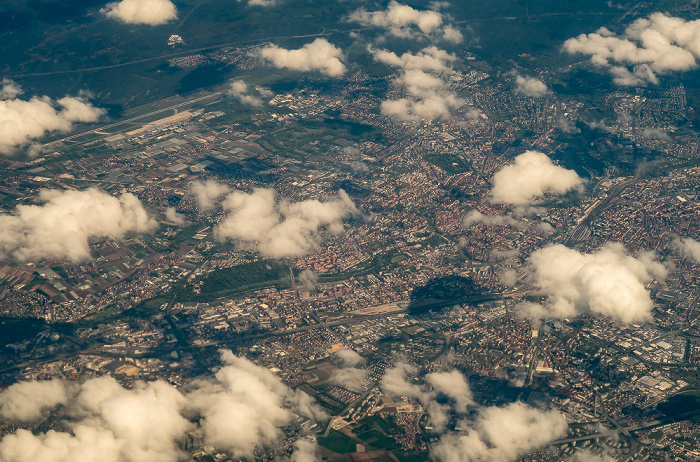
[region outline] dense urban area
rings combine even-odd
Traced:
[[[176,461],[274,460],[425,461],[429,460],[620,461],[700,460],[700,243],[694,240],[700,233],[700,136],[685,84],[671,75],[649,86],[601,86],[583,98],[560,80],[561,69],[539,68],[536,78],[549,87],[527,89],[517,60],[494,66],[469,52],[458,60],[423,47],[420,58],[433,57],[438,63],[415,72],[407,63],[396,69],[375,50],[373,68],[300,74],[293,89],[264,80],[271,64],[257,50],[274,45],[268,42],[178,54],[168,66],[189,70],[224,63],[246,73],[243,79],[134,107],[115,120],[78,125],[72,133],[51,133],[33,157],[1,157],[0,200],[2,227],[22,235],[20,245],[0,236],[1,402],[20,383],[82,383],[83,393],[97,380],[112,376],[118,389],[160,394],[148,387],[160,382],[200,399],[214,387],[234,383],[226,371],[247,371],[265,386],[241,382],[230,387],[284,389],[285,399],[314,404],[293,406],[252,444],[221,443],[200,421],[214,422],[214,406],[184,410],[183,415],[199,425],[177,440]],[[115,231],[90,233],[68,224],[87,209],[61,208],[63,197],[78,203],[89,193],[107,208],[106,194],[139,215],[140,225]],[[480,423],[498,411],[521,407],[527,425],[563,423],[545,436],[507,450]],[[65,430],[70,405],[41,404],[33,419],[17,419],[0,403],[2,435]],[[411,71],[437,80],[448,114],[411,112]],[[561,190],[545,181],[530,192],[516,191],[521,180],[504,175],[528,162],[573,180]],[[488,452],[449,456],[447,443],[481,437]],[[391,100],[409,101],[406,116],[385,109]],[[184,47],[188,37],[171,36],[169,46]],[[33,460],[15,458],[0,445],[0,460]],[[305,444],[312,445],[314,458],[301,459]],[[517,175],[537,177],[539,170],[525,170]],[[33,208],[51,218],[30,218]],[[244,431],[232,423],[228,432]]]

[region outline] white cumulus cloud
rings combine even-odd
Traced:
[[[290,50],[278,47],[277,45],[270,45],[259,50],[260,56],[267,61],[276,67],[306,72],[313,71],[317,71],[327,76],[336,77],[342,76],[346,72],[346,68],[342,61],[344,58],[342,51],[323,38],[318,38],[312,42],[301,47],[303,48]]]
[[[606,316],[624,324],[628,324],[650,320],[653,303],[645,285],[655,280],[664,280],[667,273],[666,267],[655,259],[655,255],[650,252],[641,253],[636,256],[631,255],[623,245],[616,243],[607,243],[595,252],[588,254],[582,253],[559,244],[545,247],[532,253],[528,260],[527,270],[534,286],[548,299],[545,305],[529,303],[523,304],[519,307],[525,315],[536,318],[546,317],[555,318],[574,317],[579,314],[586,313]]]
[[[159,25],[164,24],[172,20],[177,18],[177,10],[174,4],[169,0],[124,0],[108,4],[100,11],[108,17],[119,20],[128,24],[136,24]]]
[[[258,95],[255,94],[249,91],[249,87],[243,80],[235,80],[230,83],[229,87],[228,94],[236,98],[243,103],[253,106],[259,106],[263,104],[262,96],[271,96],[271,92],[268,90],[260,87],[256,88]]]
[[[11,385],[0,393],[0,415],[4,419],[12,421],[27,422],[32,422],[37,420],[41,417],[44,410],[53,408],[66,402],[68,398],[68,394],[65,385],[62,381],[54,379],[55,380],[21,382]]]
[[[429,46],[414,54],[407,52],[399,56],[393,52],[386,50],[369,47],[368,49],[376,61],[392,66],[410,69],[416,69],[434,71],[441,71],[448,70],[447,64],[456,61],[456,56],[434,46]]]
[[[513,217],[504,215],[485,215],[477,210],[472,210],[463,218],[463,225],[467,228],[478,223],[482,223],[487,226],[505,226],[520,229],[528,229],[545,234],[550,234],[555,231],[554,227],[548,223],[544,222],[531,222],[524,219],[517,219]]]
[[[277,2],[276,0],[247,0],[247,4],[250,6],[254,6],[269,7],[274,6],[278,3]],[[239,2],[240,3],[246,1],[244,0],[238,0]]]
[[[429,46],[415,54],[405,53],[399,56],[392,52],[384,50],[369,48],[375,60],[393,66],[400,67],[400,75],[395,80],[395,84],[405,88],[406,97],[401,99],[384,101],[381,105],[381,112],[386,115],[394,117],[400,120],[413,121],[424,119],[431,120],[440,117],[448,117],[452,111],[464,105],[464,101],[451,91],[443,79],[431,73],[450,73],[449,64],[456,60],[456,56],[434,46]]]
[[[235,191],[227,196],[222,203],[222,208],[229,213],[224,220],[217,225],[214,231],[217,238],[221,240],[230,240],[253,245],[264,255],[277,258],[305,255],[318,246],[318,233],[322,228],[337,235],[343,231],[343,219],[358,213],[354,204],[345,191],[340,190],[336,198],[325,202],[310,200],[294,203],[284,200],[278,201],[273,190],[257,188],[251,193]]]
[[[674,239],[673,244],[676,248],[680,250],[683,255],[689,256],[695,260],[696,262],[700,262],[700,242],[691,238],[678,238],[678,237]]]
[[[211,210],[215,206],[218,199],[222,196],[230,191],[229,187],[214,180],[207,180],[205,181],[195,181],[190,184],[190,192],[194,197],[197,204],[200,210],[205,211]]]
[[[350,367],[355,367],[365,362],[364,358],[352,349],[343,349],[336,352],[336,356],[342,361],[345,366]]]
[[[14,152],[15,148],[26,144],[50,132],[69,132],[75,123],[88,122],[95,122],[105,114],[105,110],[95,107],[82,97],[72,97],[66,96],[55,101],[46,96],[40,97],[33,97],[27,101],[16,97],[21,93],[21,88],[12,81],[4,79],[0,92],[0,145],[0,153],[8,154]]]
[[[647,18],[639,18],[626,28],[623,34],[618,36],[604,27],[593,33],[580,35],[564,42],[564,50],[571,54],[581,54],[589,56],[592,63],[608,71],[618,85],[634,86],[658,83],[658,76],[675,71],[686,71],[697,67],[697,59],[700,55],[700,20],[687,21],[658,12],[652,14]]]
[[[474,404],[471,391],[467,382],[463,375],[454,369],[452,372],[435,372],[426,375],[426,380],[433,388],[436,392],[445,396],[454,401],[457,412],[462,413],[466,413],[468,407]]]
[[[77,262],[90,257],[88,240],[93,237],[120,239],[130,232],[142,233],[153,231],[157,226],[157,222],[149,216],[138,199],[133,194],[125,193],[118,198],[96,189],[90,189],[82,191],[43,190],[38,196],[43,205],[18,205],[13,214],[0,214],[0,253],[19,260],[42,259],[63,259]]]
[[[336,352],[336,356],[341,360],[343,367],[335,370],[331,378],[331,382],[352,390],[361,390],[368,375],[368,371],[359,368],[365,361],[363,357],[353,350],[349,349],[343,349]]]
[[[518,75],[515,80],[516,86],[516,91],[526,96],[537,98],[541,97],[548,93],[548,89],[545,83],[538,79],[530,77],[525,77]]]
[[[281,427],[290,424],[295,414],[313,419],[326,417],[307,395],[289,388],[269,371],[229,352],[222,352],[223,367],[213,377],[186,384],[183,392],[163,381],[136,382],[132,388],[125,389],[109,376],[90,379],[81,385],[70,382],[22,382],[7,389],[3,395],[2,417],[9,420],[26,421],[45,408],[63,405],[67,418],[61,422],[65,430],[34,434],[23,429],[4,435],[0,442],[0,459],[4,462],[110,462],[114,461],[147,462],[176,462],[186,458],[179,444],[190,434],[200,434],[206,443],[222,451],[228,451],[237,458],[252,458],[256,449],[278,444],[282,438]],[[316,447],[305,440],[298,440],[291,461],[306,462]],[[28,392],[36,404],[26,403]]]
[[[349,367],[335,370],[330,378],[330,382],[353,391],[358,391],[362,390],[368,375],[368,371],[359,368]]]
[[[317,274],[313,271],[309,269],[304,269],[299,275],[297,279],[297,283],[305,289],[310,291],[314,289],[318,284],[318,278]]]
[[[436,372],[426,375],[425,380],[427,384],[431,385],[432,389],[408,381],[407,377],[416,375],[417,369],[410,365],[403,363],[397,363],[395,367],[386,371],[380,382],[381,387],[385,393],[394,396],[402,396],[418,400],[426,409],[435,431],[442,432],[446,427],[449,420],[449,413],[450,409],[459,414],[466,414],[468,406],[473,404],[471,391],[464,377],[458,371],[444,372]],[[448,398],[449,404],[441,404],[437,402],[438,395]]]
[[[391,35],[404,38],[429,37],[442,39],[454,43],[460,43],[463,38],[461,33],[453,26],[444,24],[445,16],[437,10],[419,10],[392,0],[385,10],[369,12],[364,8],[358,9],[349,16],[349,20],[365,26],[371,26],[387,30]]]
[[[165,219],[171,223],[175,224],[177,226],[184,226],[187,222],[182,214],[178,213],[174,207],[167,207],[164,214],[165,215]]]
[[[404,396],[418,400],[425,408],[430,418],[433,430],[441,435],[439,441],[432,446],[431,457],[442,462],[486,461],[493,462],[510,461],[530,451],[546,445],[555,439],[567,434],[568,426],[563,416],[555,410],[540,410],[518,402],[502,407],[483,407],[475,404],[466,378],[458,371],[428,373],[424,378],[426,387],[408,381],[407,377],[416,375],[417,368],[399,362],[396,367],[386,371],[380,383],[385,393],[396,396]],[[451,413],[459,420],[459,426],[465,430],[446,431]],[[468,419],[471,409],[478,411],[475,419]],[[447,398],[446,404],[441,404],[437,401],[439,397]]]
[[[266,369],[260,367],[246,359],[238,357],[227,351],[221,355],[226,366],[216,373],[215,380],[200,384],[198,389],[188,394],[188,407],[197,411],[202,417],[200,424],[204,434],[205,442],[219,448],[232,452],[235,457],[252,457],[255,448],[274,444],[281,436],[280,427],[289,423],[293,416],[292,410],[313,418],[323,418],[323,412],[309,401],[309,397],[301,392],[292,390],[282,383],[280,379]]]
[[[138,381],[132,391],[123,388],[112,378],[106,376],[89,380],[81,386],[78,394],[71,397],[68,410],[76,419],[69,432],[50,431],[35,435],[23,429],[4,436],[0,442],[0,459],[9,462],[26,462],[38,460],[49,462],[72,462],[76,461],[95,462],[109,460],[129,460],[135,462],[157,461],[174,462],[182,455],[175,442],[191,428],[190,422],[179,414],[185,400],[183,396],[166,382],[158,381],[147,384]]]
[[[546,411],[530,407],[519,401],[503,407],[491,407],[481,408],[475,422],[463,424],[469,428],[465,431],[449,433],[442,436],[439,442],[434,445],[431,453],[433,457],[442,462],[463,462],[467,461],[500,462],[512,461],[533,450],[546,445],[552,441],[565,435],[569,429],[567,423],[561,414],[554,410]]]
[[[283,459],[283,462],[317,462],[321,460],[317,455],[318,446],[315,441],[309,438],[301,438],[294,443],[294,450],[290,458]]]
[[[20,86],[15,82],[9,79],[4,78],[1,83],[2,87],[0,87],[0,100],[13,99],[23,92]]]
[[[380,384],[385,393],[395,396],[403,396],[416,399],[420,399],[425,398],[430,400],[431,396],[421,386],[407,381],[407,376],[417,374],[417,369],[409,364],[399,363],[394,366],[396,367],[386,370],[381,380]]]
[[[493,202],[517,205],[524,205],[532,203],[548,194],[563,194],[572,190],[581,190],[583,186],[583,181],[575,172],[556,165],[543,153],[535,151],[528,151],[516,157],[512,163],[504,167],[494,175],[492,181],[491,198]]]

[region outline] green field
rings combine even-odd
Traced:
[[[393,450],[398,447],[395,441],[378,430],[369,430],[371,431],[363,432],[357,436],[366,444],[378,449]]]
[[[289,268],[277,261],[271,260],[264,260],[239,265],[214,271],[203,278],[200,285],[201,294],[193,294],[191,285],[186,286],[177,293],[178,300],[189,300],[207,302],[221,297],[228,296],[238,293],[270,286],[289,287],[291,283],[289,276]]]
[[[455,174],[464,173],[471,170],[471,163],[467,160],[455,155],[449,154],[430,154],[423,157],[426,161],[438,167],[451,174]]]
[[[687,414],[689,413],[700,412],[700,391],[694,390],[675,395],[663,402],[657,405],[657,410],[669,417],[673,417]]]
[[[93,92],[100,106],[108,108],[111,116],[119,116],[130,108],[169,97],[176,93],[186,94],[247,74],[233,67],[212,61],[199,69],[182,69],[169,66],[168,61],[173,58],[197,54],[208,56],[242,46],[261,44],[270,41],[287,48],[303,46],[321,33],[331,42],[345,50],[350,67],[359,66],[372,75],[386,75],[393,70],[373,61],[363,45],[349,37],[347,32],[359,26],[341,20],[361,5],[371,10],[376,7],[357,0],[342,2],[308,2],[294,4],[294,21],[289,20],[289,4],[281,3],[273,8],[248,7],[245,2],[234,0],[207,1],[181,0],[177,2],[179,20],[169,24],[149,27],[129,26],[107,18],[99,12],[106,2],[97,0],[78,0],[73,2],[10,2],[0,6],[0,27],[12,32],[12,39],[5,41],[0,71],[4,77],[12,78],[24,86],[29,94],[46,94],[55,98],[85,90]],[[560,53],[561,44],[568,38],[606,26],[618,31],[626,24],[616,22],[625,12],[603,0],[583,1],[548,0],[530,1],[497,0],[492,2],[454,2],[445,9],[465,36],[465,43],[456,46],[442,45],[452,51],[468,50],[493,65],[507,65],[510,58],[526,68],[544,64],[553,66],[569,64],[571,58]],[[187,44],[176,49],[167,45],[167,37],[174,33],[181,35]],[[406,47],[404,40],[387,37],[384,47],[400,50]],[[365,30],[362,35],[371,40],[383,34],[381,30]],[[429,0],[411,1],[413,7],[429,8]],[[259,76],[249,81],[270,84],[269,80]],[[679,2],[666,1],[663,8],[670,10]],[[641,8],[637,13],[646,14],[649,8]]]
[[[4,317],[0,319],[0,337],[2,340],[2,345],[14,343],[35,337],[38,333],[46,329],[48,326],[43,320],[30,318],[23,318],[21,319]]]
[[[387,271],[397,267],[399,262],[406,260],[408,258],[406,255],[395,250],[391,250],[385,254],[380,255],[376,255],[371,259],[363,262],[353,267],[348,271],[343,273],[325,273],[319,276],[319,282],[332,282],[345,280],[351,277],[365,276],[371,274],[377,274],[381,271]]]
[[[319,445],[339,454],[343,454],[355,452],[356,448],[356,443],[351,439],[345,435],[335,430],[331,430],[328,436],[323,436],[316,438]]]

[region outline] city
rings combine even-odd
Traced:
[[[600,89],[587,102],[562,90],[533,95],[517,89],[524,70],[513,59],[500,69],[472,54],[424,72],[464,103],[449,108],[449,117],[398,116],[384,110],[388,101],[411,97],[410,68],[357,70],[330,78],[310,73],[300,77],[295,88],[286,90],[264,80],[266,58],[255,51],[267,43],[200,50],[171,59],[168,65],[189,70],[224,62],[248,73],[246,79],[129,108],[120,119],[87,124],[71,133],[52,133],[34,158],[1,157],[0,218],[11,237],[0,238],[1,378],[5,400],[16,383],[80,383],[80,392],[65,384],[67,398],[44,404],[26,421],[9,420],[10,410],[0,406],[2,435],[59,431],[77,415],[71,404],[100,383],[121,393],[172,394],[186,402],[165,425],[178,443],[171,458],[114,460],[342,460],[421,461],[425,460],[620,461],[700,460],[700,243],[699,161],[700,137],[683,82],[669,78],[654,86]],[[262,384],[260,393],[277,393],[285,415],[260,418],[259,442],[225,442],[210,429],[219,417],[211,398],[244,388],[246,399],[264,401],[241,382],[246,373]],[[506,450],[490,434],[485,422],[499,412],[517,411],[527,423],[546,419],[552,430]],[[101,219],[115,227],[95,232],[73,222],[80,213],[63,205],[69,201],[82,207],[109,210]],[[536,182],[533,192],[514,191],[507,174],[533,164],[552,179],[516,172]],[[477,434],[488,442],[482,455],[455,457],[450,451]],[[556,83],[558,70],[541,69],[538,79]],[[228,422],[227,433],[246,432]],[[312,459],[296,455],[312,447]],[[40,210],[51,220],[29,217]],[[439,55],[425,47],[422,57]]]

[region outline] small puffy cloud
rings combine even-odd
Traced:
[[[299,284],[305,289],[310,291],[314,289],[318,284],[318,277],[316,273],[311,270],[307,269],[302,271],[299,275],[297,279],[298,284]]]
[[[301,438],[294,443],[294,449],[291,457],[282,459],[282,462],[317,462],[321,459],[317,456],[318,447],[317,443],[313,440],[309,438]]]
[[[259,50],[260,56],[275,67],[307,72],[316,71],[331,77],[339,77],[346,73],[346,68],[342,61],[344,57],[341,50],[322,38],[319,38],[299,49],[288,50],[274,45],[268,46]]]
[[[452,404],[453,410],[460,414],[466,414],[468,406],[474,405],[471,391],[466,380],[462,374],[455,370],[448,372],[436,372],[425,375],[425,381],[432,387],[432,391],[417,384],[409,383],[406,378],[417,373],[417,368],[404,363],[398,363],[395,367],[386,371],[380,382],[381,387],[385,393],[395,396],[403,396],[419,400],[427,408],[434,425],[442,428],[447,422],[446,407],[440,405],[435,401],[438,396],[447,397]]]
[[[510,216],[498,215],[485,215],[477,210],[471,210],[463,220],[463,227],[468,228],[476,223],[481,223],[487,226],[505,226],[520,229],[528,229],[545,234],[550,234],[554,232],[554,227],[548,223],[544,222],[534,223],[521,219],[517,219]]]
[[[439,441],[432,447],[431,458],[444,462],[482,461],[499,462],[514,460],[521,455],[543,446],[567,433],[568,426],[563,416],[555,410],[540,410],[518,402],[502,407],[481,407],[475,404],[467,381],[463,375],[457,371],[429,373],[425,377],[425,383],[431,387],[423,387],[407,381],[407,377],[417,373],[417,369],[411,366],[399,363],[395,368],[387,370],[380,383],[382,389],[389,395],[404,396],[418,400],[425,407],[435,431],[442,434]],[[466,430],[451,432],[445,432],[451,413],[462,420],[458,426]],[[479,413],[474,421],[463,420],[469,415],[470,408],[476,409]],[[447,404],[441,404],[436,400],[440,397],[447,397]]]
[[[591,63],[606,70],[613,76],[615,83],[624,86],[635,86],[658,83],[658,76],[676,71],[686,71],[697,67],[697,59],[700,55],[700,20],[688,21],[659,12],[651,14],[648,18],[640,18],[627,27],[623,34],[618,36],[606,28],[602,28],[592,34],[582,34],[565,42],[563,49],[570,54],[581,54],[589,56]]]
[[[261,97],[266,98],[270,98],[275,95],[272,91],[266,88],[258,86],[254,87],[258,93],[259,93]]]
[[[343,349],[336,352],[336,356],[341,360],[346,367],[355,367],[365,362],[364,358],[352,349]]]
[[[443,28],[442,39],[455,44],[463,42],[463,35],[458,29],[451,25],[447,25]]]
[[[244,81],[240,80],[235,80],[230,83],[229,93],[236,95],[246,93],[247,91],[248,86],[247,85]]]
[[[211,378],[197,380],[184,386],[184,393],[164,381],[135,382],[133,388],[125,389],[109,376],[90,379],[81,385],[68,382],[23,382],[7,389],[3,394],[2,416],[7,419],[24,422],[47,408],[63,405],[67,419],[60,421],[65,430],[34,434],[23,429],[4,435],[0,441],[0,459],[6,462],[76,462],[128,461],[133,462],[176,462],[187,457],[178,445],[191,433],[200,434],[206,443],[220,450],[230,451],[236,458],[252,458],[257,449],[278,444],[282,435],[280,428],[291,423],[295,413],[312,419],[325,418],[323,412],[303,393],[289,388],[269,371],[229,352],[221,354],[224,366]],[[299,441],[291,461],[309,462],[315,446]]]
[[[178,213],[174,207],[168,207],[165,211],[165,219],[171,223],[175,224],[177,226],[182,226],[187,222],[182,214]]]
[[[406,53],[400,56],[392,52],[381,50],[369,49],[376,61],[401,68],[402,74],[395,80],[395,84],[404,87],[406,92],[406,98],[384,101],[381,105],[381,113],[405,121],[415,121],[425,119],[431,120],[440,117],[447,117],[454,110],[464,105],[464,101],[456,96],[447,86],[443,80],[427,72],[445,72],[450,70],[448,64],[456,60],[455,56],[432,46],[425,48],[416,54]]]
[[[52,409],[67,401],[68,395],[65,384],[59,380],[58,379],[43,381],[29,381],[16,383],[3,390],[0,394],[0,416],[6,420],[22,422],[31,422],[36,421],[41,418],[44,410],[48,409]]]
[[[90,258],[89,245],[89,238],[105,238],[120,239],[130,232],[142,233],[153,231],[157,226],[157,222],[149,216],[136,196],[126,192],[117,198],[96,189],[90,189],[82,191],[42,190],[38,198],[44,205],[18,205],[13,214],[0,214],[0,254],[24,261],[34,259],[63,259],[76,262]]]
[[[670,143],[672,140],[668,133],[661,129],[648,127],[643,129],[642,134],[644,138],[657,140],[666,142]]]
[[[277,201],[274,190],[264,189],[255,189],[251,194],[236,191],[228,195],[222,203],[223,209],[228,212],[226,218],[217,225],[214,231],[217,238],[221,240],[230,240],[253,245],[264,255],[276,258],[299,256],[306,254],[316,248],[318,244],[317,234],[322,228],[337,235],[343,231],[343,219],[358,213],[357,209],[347,194],[341,189],[335,199],[325,202],[310,200],[294,203],[284,200]]]
[[[548,93],[547,87],[545,83],[538,79],[529,77],[525,77],[518,75],[515,80],[516,86],[516,91],[526,96],[537,98],[541,97]]]
[[[673,244],[683,255],[693,258],[696,262],[700,262],[700,242],[697,241],[691,238],[680,238],[678,237],[674,239]]]
[[[21,93],[21,88],[12,81],[4,79],[0,93],[0,153],[11,154],[16,147],[24,145],[50,132],[69,132],[75,123],[88,122],[95,122],[105,114],[104,110],[95,107],[82,97],[65,97],[54,101],[48,97],[33,97],[27,101],[16,97]]]
[[[469,430],[445,434],[432,448],[431,455],[440,462],[461,462],[468,461],[501,462],[511,461],[533,450],[544,446],[556,439],[565,436],[569,428],[566,421],[560,413],[554,410],[546,411],[530,407],[519,401],[503,407],[489,407],[481,409],[476,420],[469,425]]]
[[[407,92],[411,97],[395,100],[390,100],[382,102],[381,107],[381,113],[385,115],[406,121],[432,120],[441,117],[448,117],[455,110],[464,105],[464,101],[451,92],[447,91],[439,91],[440,89],[436,87],[423,87],[416,85],[417,81],[415,79],[412,85],[407,87]]]
[[[456,55],[449,53],[434,46],[429,46],[414,54],[407,52],[399,56],[392,52],[381,49],[368,48],[369,52],[373,55],[374,60],[392,66],[408,69],[413,69],[435,71],[441,71],[448,70],[447,64],[456,61]]]
[[[349,349],[345,349],[337,351],[336,355],[341,361],[343,367],[335,370],[331,378],[331,382],[352,390],[362,390],[368,376],[368,371],[359,368],[365,361],[363,357],[353,350]]]
[[[243,80],[235,80],[230,83],[228,94],[236,98],[243,103],[253,106],[259,106],[263,104],[261,97],[267,97],[271,96],[271,92],[268,90],[260,87],[256,87],[259,96],[249,92],[249,87]]]
[[[368,371],[359,368],[349,367],[335,370],[330,379],[331,382],[353,391],[358,390],[362,390],[368,375]]]
[[[0,100],[14,99],[23,92],[20,86],[13,81],[5,78],[1,83],[2,87],[0,87]]]
[[[463,226],[467,228],[475,224],[480,223],[490,226],[510,226],[517,227],[519,224],[518,220],[508,216],[495,215],[491,216],[485,215],[477,210],[472,210],[463,218]]]
[[[518,280],[518,275],[516,271],[512,269],[504,269],[499,276],[499,282],[503,285],[507,287],[514,287]]]
[[[175,5],[169,0],[124,0],[107,4],[101,11],[105,15],[110,18],[118,20],[128,24],[136,24],[159,25],[164,24],[172,20],[177,18],[177,11]]]
[[[457,413],[465,413],[467,405],[472,404],[471,392],[466,384],[466,380],[456,371],[449,373],[442,372],[426,375],[426,381],[433,386],[433,390],[429,390],[425,387],[407,381],[407,377],[417,374],[417,368],[404,363],[398,363],[395,367],[386,371],[380,382],[380,386],[387,395],[400,396],[416,399],[424,406],[430,418],[434,430],[440,432],[445,429],[449,421],[449,414],[450,406],[438,403],[436,399],[439,394],[450,398],[450,402],[456,404],[451,408]]]
[[[370,12],[363,7],[349,15],[349,20],[365,26],[370,26],[385,29],[393,36],[405,38],[430,37],[442,39],[453,43],[458,43],[462,41],[462,35],[457,29],[450,25],[444,25],[444,15],[438,11],[432,10],[418,10],[392,0],[385,10]]]
[[[237,357],[229,352],[224,352],[221,357],[226,365],[216,373],[215,380],[201,384],[198,389],[188,394],[188,407],[195,410],[202,416],[200,423],[206,443],[218,448],[228,450],[236,457],[252,457],[256,447],[272,445],[282,436],[279,428],[289,423],[293,417],[292,410],[314,417],[323,415],[317,406],[306,407],[308,396],[304,398],[302,392],[292,390],[268,370],[258,366],[244,358]]]
[[[548,194],[563,194],[572,190],[581,190],[583,186],[583,181],[575,172],[553,164],[551,160],[543,153],[535,151],[528,151],[516,157],[512,163],[504,167],[494,175],[492,181],[491,198],[493,202],[517,205],[524,205],[532,203]]]
[[[492,258],[506,260],[510,260],[518,258],[520,255],[520,251],[516,249],[509,250],[491,250],[490,255]]]
[[[580,129],[576,126],[574,122],[568,120],[563,116],[559,116],[555,122],[555,126],[562,132],[566,134],[575,134],[580,133]]]
[[[357,174],[366,173],[370,171],[369,167],[368,166],[365,162],[359,161],[354,161],[349,164],[349,165],[352,171]]]
[[[247,0],[248,7],[249,6],[254,6],[269,7],[274,6],[278,3],[277,2],[276,0]],[[240,3],[246,1],[244,0],[238,0],[239,2]]]
[[[190,192],[194,197],[200,210],[205,211],[211,210],[215,206],[218,199],[222,196],[230,191],[229,187],[214,180],[208,180],[204,181],[195,181],[190,184]]]
[[[240,80],[235,81],[231,82],[230,87],[228,93],[238,99],[243,103],[253,106],[258,106],[262,105],[262,99],[254,95],[248,94],[248,86],[244,81]]]
[[[402,363],[397,363],[394,368],[386,370],[384,375],[380,381],[380,385],[384,392],[393,396],[403,396],[416,399],[420,399],[429,396],[419,385],[408,383],[405,377],[417,374],[417,368],[408,364]]]
[[[604,123],[606,122],[602,119],[596,120],[592,120],[585,119],[580,121],[585,124],[588,127],[593,130],[599,130],[605,132],[610,132],[611,128]]]
[[[437,372],[426,375],[426,380],[433,388],[437,392],[453,400],[457,411],[463,413],[467,413],[467,407],[474,404],[471,391],[467,382],[463,375],[454,369],[452,372]]]
[[[70,462],[75,461],[96,462],[104,460],[129,460],[135,462],[157,461],[168,462],[179,460],[182,455],[176,441],[192,428],[190,422],[179,414],[185,398],[173,387],[162,381],[149,383],[137,382],[132,390],[123,389],[113,378],[106,376],[89,380],[81,386],[75,386],[80,391],[66,403],[66,411],[72,415],[74,420],[66,423],[71,432],[58,432],[53,430],[35,435],[25,430],[5,435],[0,442],[0,456],[6,462],[23,462],[33,460],[40,460],[48,462]]]
[[[584,254],[560,244],[547,246],[532,253],[528,260],[527,271],[532,282],[541,294],[548,298],[545,306],[531,303],[522,304],[519,308],[527,316],[535,318],[547,317],[552,318],[574,317],[583,313],[602,315],[622,323],[628,324],[650,320],[653,303],[645,286],[655,280],[664,280],[668,271],[656,258],[652,252],[641,253],[636,256],[631,255],[623,245],[616,243],[607,243],[594,253]]]

